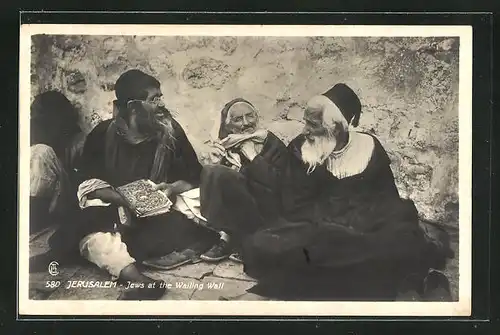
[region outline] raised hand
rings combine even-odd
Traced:
[[[216,141],[212,141],[210,144],[209,151],[209,161],[213,164],[219,164],[222,160],[225,155],[226,151],[225,149],[220,142]]]

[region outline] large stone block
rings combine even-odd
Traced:
[[[191,86],[198,89],[210,86],[216,89],[221,89],[230,76],[229,66],[222,61],[207,57],[201,57],[203,58],[194,59],[188,63],[182,74],[184,80]]]
[[[241,280],[255,282],[255,279],[251,277],[244,273],[243,268],[243,264],[230,261],[225,261],[218,264],[215,268],[213,272],[213,276],[224,278]]]
[[[226,102],[236,97],[246,97],[261,110],[263,127],[268,127],[287,143],[300,130],[303,107],[310,97],[324,92],[338,82],[348,83],[359,95],[364,107],[359,129],[376,135],[393,157],[416,156],[414,162],[396,158],[392,165],[401,193],[413,198],[422,215],[431,220],[442,220],[447,202],[456,203],[458,196],[458,172],[455,172],[458,159],[458,40],[454,38],[359,38],[295,37],[291,38],[233,37],[90,36],[64,37],[36,36],[33,40],[32,69],[33,95],[48,89],[59,89],[81,104],[82,128],[89,131],[96,123],[95,113],[103,119],[111,117],[112,108],[110,104],[114,98],[113,85],[119,75],[128,69],[139,68],[155,76],[160,80],[168,107],[180,114],[178,118],[201,158],[206,149],[202,143],[216,132],[220,110]],[[76,76],[67,84],[65,74],[75,70],[84,75],[86,84]]]
[[[102,270],[94,266],[90,266],[79,267],[77,271],[67,281],[61,281],[61,286],[49,296],[49,300],[117,300],[123,289],[123,285],[116,283],[116,287],[111,281],[111,276]],[[71,282],[71,288],[69,286]]]
[[[203,286],[199,289],[195,291],[191,299],[192,300],[220,300],[221,297],[233,297],[241,295],[245,293],[245,292],[256,284],[253,282],[222,278],[209,276],[204,278],[202,282]]]

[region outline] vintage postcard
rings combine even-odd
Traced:
[[[277,26],[176,25],[59,25],[27,24],[20,27],[18,315],[305,316],[465,316],[471,315],[472,28],[468,26]]]

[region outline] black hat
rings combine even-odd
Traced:
[[[344,83],[338,83],[325,93],[323,95],[330,99],[339,109],[347,121],[351,123],[354,127],[358,127],[361,111],[361,103],[358,97],[354,91]]]
[[[142,100],[146,98],[147,94],[146,89],[152,87],[160,87],[159,81],[155,78],[137,69],[133,69],[125,72],[118,78],[115,84],[115,94],[117,99],[120,104],[124,104],[131,100]]]

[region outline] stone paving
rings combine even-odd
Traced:
[[[156,279],[161,279],[171,286],[161,300],[268,300],[265,298],[246,291],[256,284],[255,280],[243,273],[243,265],[229,260],[214,264],[199,261],[168,271],[145,270],[145,274]],[[30,273],[29,298],[36,300],[117,300],[125,286],[110,288],[66,288],[68,281],[107,281],[111,279],[109,275],[92,264],[83,263],[78,265],[66,264],[60,264],[58,269],[59,273],[55,276],[50,275],[46,267],[42,266],[40,271]],[[30,242],[30,257],[42,254],[48,251],[47,241],[54,229],[45,232]],[[450,280],[453,298],[457,300],[458,288],[458,253],[455,259],[450,261],[446,271]],[[51,287],[53,282],[61,282],[60,287]],[[454,249],[458,251],[458,244],[454,243]]]
[[[243,271],[243,265],[229,260],[214,264],[199,261],[193,264],[188,264],[168,271],[144,270],[145,274],[155,279],[160,279],[171,285],[162,300],[223,300],[240,299],[246,296],[245,300],[263,300],[264,298],[245,292],[255,284],[255,280],[247,276]],[[46,270],[39,271],[30,273],[30,299],[39,300],[116,300],[126,286],[107,288],[87,288],[81,287],[67,288],[68,281],[110,281],[109,275],[90,263],[81,265],[62,265],[58,267],[59,275],[53,276]],[[46,240],[54,232],[50,230],[30,242],[30,256],[40,255],[48,251]],[[61,282],[60,287],[50,287],[55,282]]]

